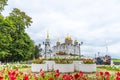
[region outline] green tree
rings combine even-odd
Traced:
[[[13,10],[7,18],[11,21],[12,21],[15,28],[16,29],[14,33],[11,33],[11,38],[12,36],[13,41],[12,41],[10,46],[11,46],[10,48],[12,55],[10,58],[10,60],[16,61],[23,60],[28,60],[31,56],[33,53],[34,48],[34,44],[33,42],[25,31],[26,28],[31,25],[32,22],[30,17],[28,16],[23,12],[16,8],[13,9]]]
[[[13,30],[14,31],[13,25],[11,21],[5,18],[3,18],[5,17],[0,14],[0,60],[4,61],[8,59],[6,58],[11,55],[10,54],[9,46],[12,41],[12,38],[10,34]]]
[[[3,9],[4,11],[4,7],[7,5],[7,1],[9,0],[0,0],[0,13],[1,13]]]
[[[10,14],[9,16],[5,17],[1,14],[2,10],[4,10],[4,6],[6,6],[8,0],[0,0],[0,60],[4,62],[7,61],[18,61],[32,59],[34,54],[34,48],[35,50],[34,43],[35,42],[33,42],[25,31],[25,29],[29,27],[31,25],[32,21],[31,17],[29,17],[26,13],[19,10],[20,9],[14,8],[13,10]]]
[[[40,44],[35,46],[34,57],[36,59],[40,57],[41,57],[41,53],[42,49]]]

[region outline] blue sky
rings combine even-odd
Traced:
[[[73,40],[77,39],[79,42],[83,41],[84,43],[81,47],[82,54],[88,56],[93,56],[99,52],[100,52],[100,55],[105,55],[107,51],[106,50],[106,45],[108,48],[108,53],[114,57],[120,58],[120,54],[119,56],[120,50],[120,35],[119,37],[120,31],[120,0],[9,0],[8,2],[8,6],[6,6],[4,12],[1,14],[4,14],[6,16],[11,12],[13,8],[18,8],[22,11],[27,12],[25,13],[32,17],[33,22],[31,26],[30,27],[26,29],[26,31],[30,36],[31,38],[36,44],[41,43],[43,42],[46,36],[48,30],[49,32],[52,46],[53,45],[55,45],[57,39],[58,41],[58,39],[62,42],[64,42],[64,40],[67,34],[69,34],[72,38]]]

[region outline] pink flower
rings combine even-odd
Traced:
[[[40,69],[40,72],[42,72],[42,69]]]
[[[81,71],[79,73],[80,78],[81,77],[82,77],[84,73]]]
[[[36,72],[34,75],[34,80],[38,80],[37,75],[36,77]]]
[[[44,73],[41,68],[40,73],[40,77],[44,78]]]
[[[99,77],[99,73],[96,73],[96,77]]]

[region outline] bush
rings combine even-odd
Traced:
[[[60,64],[69,64],[73,63],[73,60],[69,59],[59,59],[55,60],[55,63]]]
[[[84,64],[94,64],[95,63],[94,59],[88,58],[83,58],[82,60]]]
[[[39,64],[44,64],[44,62],[45,64],[44,59],[40,58],[38,59],[36,59],[32,61],[32,63]]]

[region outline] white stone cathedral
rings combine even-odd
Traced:
[[[60,43],[59,39],[56,43],[56,45],[51,48],[50,44],[50,40],[49,35],[48,33],[47,36],[45,40],[44,45],[45,45],[44,52],[43,56],[46,57],[50,57],[54,55],[56,55],[56,53],[62,52],[68,54],[68,55],[71,54],[80,56],[80,43],[79,45],[77,40],[74,40],[74,43],[72,39],[68,34],[66,37],[64,42],[62,43]]]
[[[69,54],[80,55],[80,45],[79,45],[77,40],[74,40],[74,43],[71,37],[67,35],[64,42],[62,43],[61,44],[59,40],[57,41],[55,47],[54,45],[52,49],[53,53],[54,53],[57,54],[55,53],[63,52],[67,54]]]

